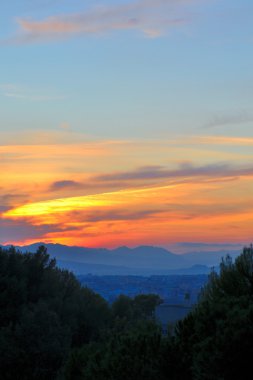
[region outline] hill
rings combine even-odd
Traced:
[[[218,265],[222,257],[229,253],[232,257],[236,257],[240,252],[236,250],[231,250],[228,252],[224,250],[209,252],[192,252],[179,255],[160,247],[146,246],[140,246],[135,248],[121,247],[112,250],[104,248],[91,248],[72,246],[67,246],[59,244],[46,244],[39,242],[31,245],[15,247],[23,252],[35,252],[40,245],[45,245],[51,257],[56,258],[59,267],[68,269],[79,275],[90,273],[98,275],[147,275],[186,274],[206,274],[210,272],[210,268]]]

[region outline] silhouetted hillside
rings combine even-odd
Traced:
[[[150,275],[183,274],[206,274],[210,272],[210,268],[218,265],[222,257],[226,256],[228,252],[224,251],[208,252],[198,252],[179,255],[180,254],[174,254],[162,248],[149,246],[142,246],[134,248],[122,247],[113,250],[105,249],[96,249],[80,247],[74,247],[57,244],[45,244],[52,258],[56,258],[59,266],[70,270],[78,275],[90,273],[100,275]],[[35,252],[42,243],[37,243],[32,245],[16,248],[23,252],[28,251]],[[231,257],[235,257],[240,253],[237,251],[230,251]]]
[[[209,279],[201,294],[199,302],[185,318],[169,328],[173,335],[162,336],[161,329],[154,319],[154,310],[162,301],[156,294],[141,294],[131,298],[120,294],[110,307],[102,297],[80,284],[70,272],[57,268],[55,260],[51,259],[45,248],[41,245],[35,253],[21,253],[13,248],[5,249],[0,248],[0,366],[1,380],[133,380],[201,380],[220,379],[225,380],[242,379],[247,380],[251,379],[251,360],[253,352],[253,246],[244,249],[234,262],[229,256],[222,260],[219,273],[211,272]]]

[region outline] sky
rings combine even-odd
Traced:
[[[39,241],[94,247],[107,247],[149,245],[168,247],[179,242],[211,244],[247,244],[252,241],[253,221],[253,6],[252,0],[100,0],[13,0],[0,5],[0,169],[1,173],[0,196],[0,244],[27,244]]]

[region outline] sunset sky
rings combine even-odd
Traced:
[[[253,0],[100,0],[12,0],[1,5],[0,20],[0,167],[1,173],[0,196],[0,244],[26,244],[40,241],[94,247],[138,246],[142,244],[169,247],[177,242],[236,243],[249,244],[253,238]]]

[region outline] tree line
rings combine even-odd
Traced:
[[[50,258],[45,247],[41,246],[36,253],[22,253],[13,248],[0,248],[0,377],[4,380],[45,380],[170,380],[204,380],[251,379],[251,359],[253,352],[253,246],[244,248],[242,254],[233,262],[229,256],[222,260],[219,273],[212,272],[206,285],[203,289],[198,303],[184,320],[177,323],[173,335],[163,336],[160,327],[155,321],[153,316],[155,307],[162,301],[157,295],[141,295],[131,298],[121,295],[111,306],[100,296],[88,288],[82,287],[73,274],[66,270],[58,269],[55,260]]]

